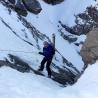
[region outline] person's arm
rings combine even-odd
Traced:
[[[39,52],[40,55],[43,55],[43,52]]]
[[[44,51],[43,52],[39,52],[39,54],[44,56],[44,52],[43,54]],[[44,50],[44,48],[42,49]]]

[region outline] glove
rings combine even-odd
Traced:
[[[41,52],[38,53],[41,55],[43,55],[43,53]]]

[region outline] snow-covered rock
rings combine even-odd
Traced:
[[[73,87],[72,91],[70,86],[69,89],[63,88],[65,89],[61,90],[61,83],[64,86],[75,83],[78,79],[83,71],[84,66],[84,62],[82,61],[82,57],[80,56],[81,44],[86,39],[85,35],[78,36],[65,31],[58,22],[60,21],[65,24],[69,26],[74,26],[75,24],[75,15],[81,12],[85,11],[86,7],[90,5],[95,5],[95,1],[93,0],[87,0],[87,2],[85,2],[85,0],[80,1],[78,0],[74,0],[74,2],[71,1],[73,0],[65,0],[61,3],[53,6],[46,3],[42,0],[38,1],[41,5],[42,11],[37,15],[34,14],[28,11],[26,12],[28,13],[26,17],[21,16],[18,12],[18,15],[12,5],[7,5],[4,1],[6,0],[0,0],[0,10],[1,8],[0,15],[0,47],[0,67],[1,65],[0,72],[0,92],[1,98],[15,98],[21,98],[19,97],[30,98],[34,97],[37,98],[55,98],[53,97],[59,98],[69,96],[69,98],[73,97],[78,98],[75,96],[79,89]],[[43,57],[38,54],[39,51],[42,51],[43,46],[43,42],[47,40],[51,43],[53,32],[56,36],[56,53],[53,59],[53,61],[51,65],[52,73],[52,80],[47,78],[47,74],[46,70],[43,71],[43,73],[46,77],[40,76],[35,74],[34,70],[37,70]],[[30,73],[19,73],[23,71],[26,72],[26,71]],[[74,93],[70,96],[70,91]],[[7,88],[6,87],[10,89],[8,90],[3,90]],[[18,71],[14,70],[15,69],[19,70]],[[39,96],[38,92],[40,92]],[[26,63],[26,66],[22,66],[25,65]],[[11,68],[7,67],[10,66]],[[74,41],[71,40],[74,39]],[[33,71],[31,69],[32,67]],[[83,89],[82,86],[81,89]],[[10,93],[11,91],[12,95]],[[26,67],[29,66],[28,68]],[[30,70],[25,70],[28,69]],[[12,77],[11,79],[9,78]],[[76,86],[79,87],[81,86]],[[22,88],[22,93],[21,91]],[[75,90],[76,92],[73,91]]]
[[[13,13],[12,9],[10,15],[8,9],[5,5],[5,8],[1,3],[2,14],[0,14],[0,28],[2,28],[3,26],[2,32],[4,33],[0,33],[2,37],[1,42],[2,42],[1,47],[2,47],[1,52],[2,53],[6,53],[6,55],[3,55],[2,59],[5,60],[9,61],[9,57],[8,54],[10,54],[17,57],[22,59],[24,63],[24,60],[28,65],[37,70],[40,65],[40,63],[42,59],[42,57],[37,54],[39,53],[37,52],[42,51],[43,41],[47,40],[47,41],[51,42],[51,38],[46,34],[46,35],[42,33],[35,27],[29,21],[29,19],[27,19],[21,16],[18,16],[14,11]],[[77,75],[79,75],[82,69],[81,69],[83,65],[77,68],[74,64],[69,61],[71,60],[66,59],[62,53],[57,48],[56,54],[53,61],[52,65],[53,73],[53,79],[58,82],[64,85],[67,83],[73,84],[77,79],[76,80]],[[17,66],[12,68],[19,69],[18,71],[21,71],[21,68],[23,68],[23,72],[26,71],[22,65],[14,58],[13,58],[20,67]],[[12,61],[10,61],[11,65],[15,66],[15,62],[14,61],[12,65]],[[65,42],[66,41],[62,39],[62,36],[61,39],[57,41],[61,41],[61,40]],[[7,38],[5,42],[5,37]],[[29,55],[25,57],[24,57],[25,55]],[[76,52],[75,50],[72,51]],[[34,58],[32,56],[33,54]],[[32,63],[35,62],[35,64]],[[59,34],[58,37],[60,36]],[[22,56],[21,54],[22,52]],[[6,44],[7,43],[9,44]],[[69,46],[70,48],[70,45]],[[78,56],[78,53],[77,54]],[[28,59],[29,58],[31,59]],[[6,63],[5,64],[6,66]]]

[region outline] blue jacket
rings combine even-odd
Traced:
[[[45,57],[45,58],[49,60],[52,59],[54,54],[55,54],[55,50],[53,46],[50,44],[49,43],[48,47],[44,47],[43,50],[43,54]]]

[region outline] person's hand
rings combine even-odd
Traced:
[[[41,52],[38,53],[41,55],[43,55],[43,53]]]

